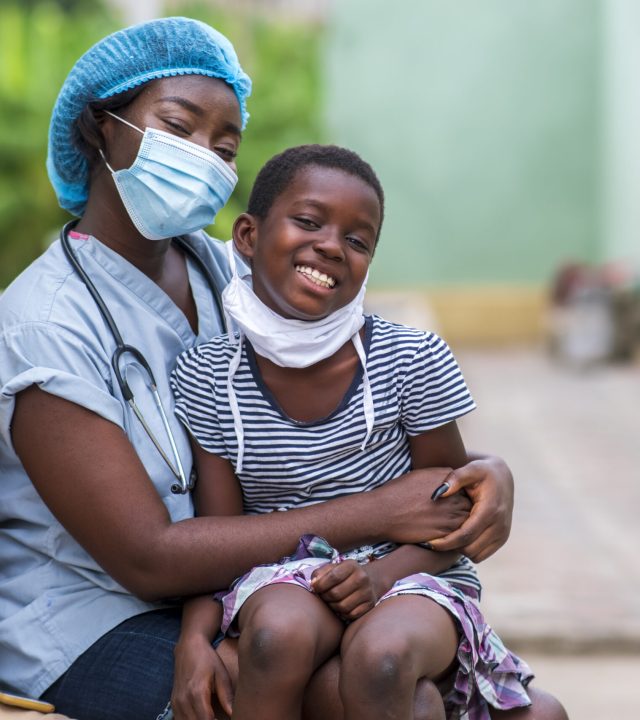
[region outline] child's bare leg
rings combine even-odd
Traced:
[[[340,656],[334,656],[320,667],[314,674],[305,691],[302,720],[344,720],[344,712],[338,689],[341,664]],[[412,720],[440,720],[445,717],[441,695],[435,684],[425,678],[421,678],[417,684],[413,704]]]
[[[540,689],[529,687],[527,690],[533,704],[528,708],[524,708],[505,711],[501,711],[494,708],[490,708],[490,714],[492,719],[499,720],[569,720],[566,711],[558,700],[553,696]]]
[[[345,720],[413,720],[415,686],[422,676],[435,681],[447,673],[455,659],[458,642],[458,633],[453,619],[447,611],[429,598],[411,595],[403,595],[386,600],[350,626],[345,633],[342,644],[342,668],[340,682],[340,693],[345,711]],[[428,709],[434,718],[445,720],[444,709],[441,699],[438,708]]]
[[[239,677],[233,710],[233,720],[300,720],[303,692],[314,670],[337,649],[345,627],[322,600],[304,589],[294,585],[278,584],[262,588],[246,601],[239,614],[240,639],[238,644],[239,664]]]

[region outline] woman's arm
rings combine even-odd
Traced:
[[[122,429],[90,411],[33,386],[17,395],[12,427],[14,448],[44,502],[67,530],[110,575],[137,596],[150,600],[198,594],[227,586],[231,580],[259,563],[270,562],[292,552],[302,533],[322,534],[335,546],[342,549],[387,539],[410,544],[445,535],[452,529],[446,524],[446,501],[433,513],[429,497],[446,475],[444,470],[418,471],[392,481],[371,492],[342,498],[305,508],[259,516],[221,517],[201,517],[173,522],[136,453]]]

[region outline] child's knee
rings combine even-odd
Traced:
[[[349,645],[347,653],[343,655],[341,685],[344,689],[343,682],[348,683],[351,692],[353,683],[357,683],[368,696],[379,696],[384,697],[410,683],[414,685],[417,679],[414,672],[413,649],[410,642],[402,638],[373,638],[367,633],[360,637],[355,637]]]
[[[303,668],[310,664],[315,654],[315,641],[316,633],[302,623],[301,619],[293,617],[290,613],[284,612],[273,603],[267,603],[252,613],[250,620],[243,626],[240,638],[240,653],[244,664],[248,663],[261,672],[281,672],[287,668]]]

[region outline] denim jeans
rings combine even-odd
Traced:
[[[42,699],[55,705],[57,711],[79,720],[155,720],[163,715],[170,698],[173,680],[173,651],[180,632],[181,608],[171,608],[148,612],[125,621],[103,636],[78,658],[68,670],[42,694]]]

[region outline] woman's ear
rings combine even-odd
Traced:
[[[253,257],[258,234],[256,218],[248,213],[242,213],[234,222],[232,234],[233,240],[235,247],[239,253],[249,260]]]

